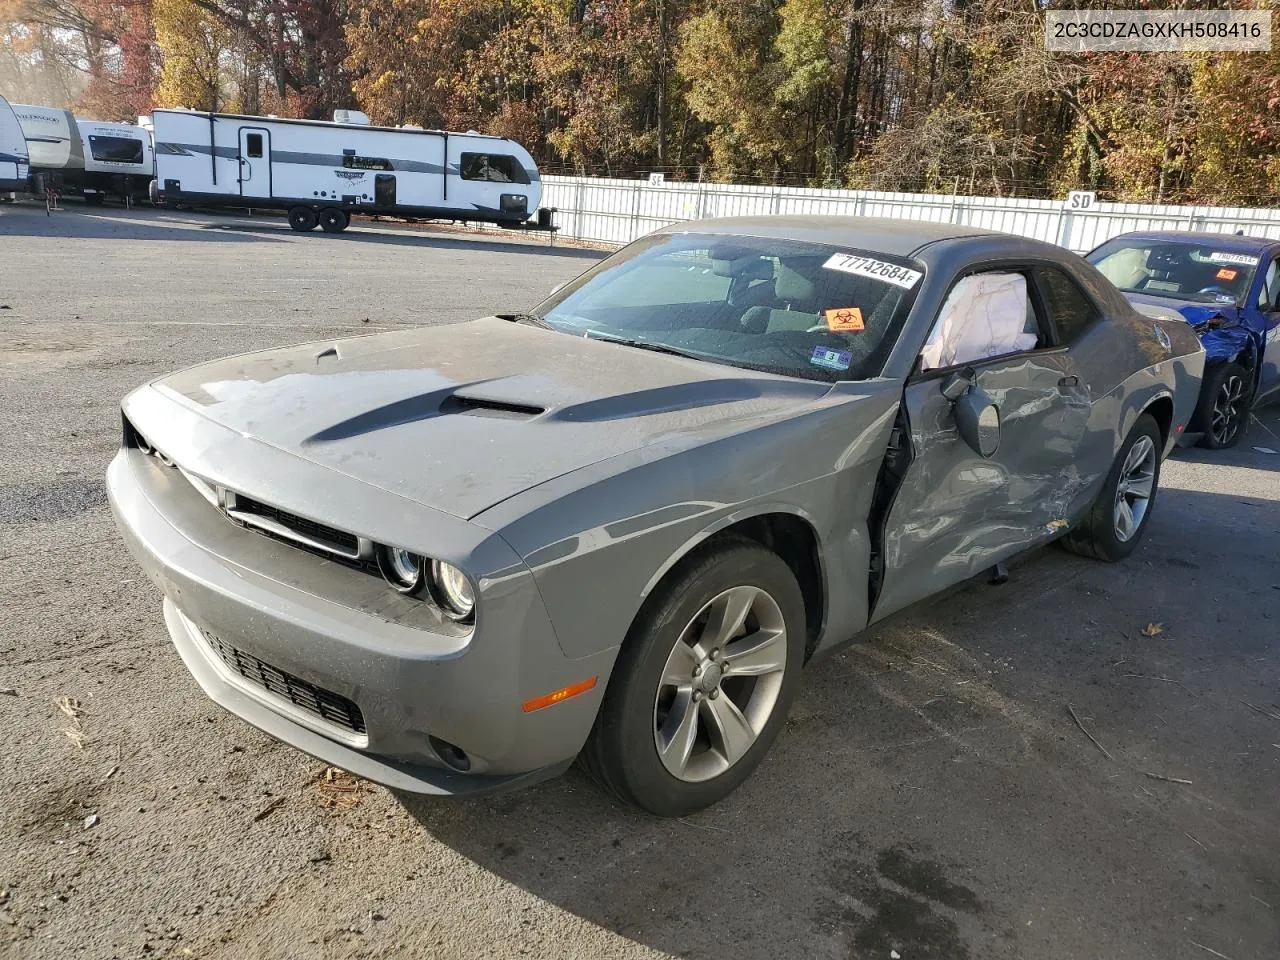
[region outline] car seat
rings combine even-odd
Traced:
[[[777,302],[782,304],[782,308],[772,308],[760,305],[750,307],[742,316],[741,323],[745,331],[758,333],[803,332],[821,322],[816,301],[816,288],[814,282],[783,261],[778,261],[774,268],[774,294]]]

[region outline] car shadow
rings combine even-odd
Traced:
[[[1271,917],[1234,905],[1204,916],[1201,881],[1214,887],[1214,902],[1247,904],[1255,882],[1280,891],[1280,838],[1257,816],[1280,789],[1280,768],[1256,760],[1275,738],[1275,726],[1240,703],[1275,704],[1280,646],[1262,621],[1280,622],[1273,539],[1280,502],[1249,505],[1229,495],[1168,489],[1139,552],[1121,564],[1102,564],[1049,548],[1026,556],[1001,587],[979,582],[875,626],[851,647],[810,668],[785,730],[759,769],[736,793],[709,809],[679,820],[659,820],[618,803],[578,770],[523,792],[465,801],[443,801],[402,794],[396,798],[429,834],[506,881],[620,936],[681,957],[775,958],[808,956],[988,958],[1114,954],[1135,948],[1145,955],[1175,955],[1192,912],[1200,942],[1262,945],[1271,935]],[[1194,795],[1152,778],[1150,771],[1202,784]],[[1218,609],[1249,609],[1241,630],[1223,625]]]
[[[1197,446],[1182,448],[1176,451],[1175,455],[1178,460],[1196,464],[1233,466],[1280,472],[1280,402],[1252,410],[1249,424],[1236,446],[1218,450],[1212,450]]]

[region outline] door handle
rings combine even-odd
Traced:
[[[1078,376],[1072,375],[1068,375],[1061,378],[1058,382],[1058,387],[1061,389],[1071,389],[1077,387],[1079,384],[1079,380]]]

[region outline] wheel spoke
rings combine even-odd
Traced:
[[[672,650],[664,667],[660,682],[662,686],[675,686],[679,688],[690,687],[693,681],[693,673],[698,660],[693,649],[683,641],[677,641]]]
[[[1117,505],[1117,524],[1123,538],[1127,540],[1132,533],[1134,525],[1134,518],[1132,508],[1126,499],[1122,496]]]
[[[748,586],[739,586],[726,591],[713,605],[699,643],[702,654],[707,654],[713,649],[722,647],[739,634],[758,593],[756,588]]]
[[[723,757],[727,764],[732,765],[746,753],[756,738],[755,732],[737,705],[728,696],[722,695],[714,699],[708,698],[701,701],[704,719],[714,749]]]
[[[659,753],[665,767],[675,776],[682,776],[688,764],[697,735],[699,710],[690,690],[681,690],[672,703],[664,728],[658,732]]]
[[[757,676],[779,672],[785,668],[786,645],[785,632],[760,630],[732,642],[723,649],[726,663],[726,673],[732,676]]]
[[[1154,474],[1143,472],[1140,466],[1134,473],[1125,479],[1122,485],[1122,490],[1124,494],[1143,499],[1150,499],[1154,486]]]

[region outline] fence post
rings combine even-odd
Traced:
[[[1066,206],[1068,205],[1064,199],[1059,208],[1057,222],[1055,227],[1054,242],[1060,246],[1067,247],[1066,241],[1069,237],[1069,226],[1067,226],[1068,233],[1064,238],[1064,227],[1067,223]]]
[[[775,185],[771,198],[771,215],[776,216],[779,211],[781,195],[779,187]]]
[[[644,181],[637,181],[633,190],[633,198],[631,216],[630,229],[627,238],[627,243],[636,239],[638,226],[641,198],[641,193],[644,185]]]
[[[957,201],[959,177],[957,176],[953,183],[953,192],[951,197],[951,201],[948,214],[948,223],[956,224]]]
[[[1195,207],[1193,204],[1189,209],[1186,228],[1189,231],[1193,230],[1194,226],[1195,211]]]
[[[581,225],[582,211],[582,197],[584,186],[583,178],[579,177],[575,186],[574,213],[574,238],[578,240],[582,239]]]

